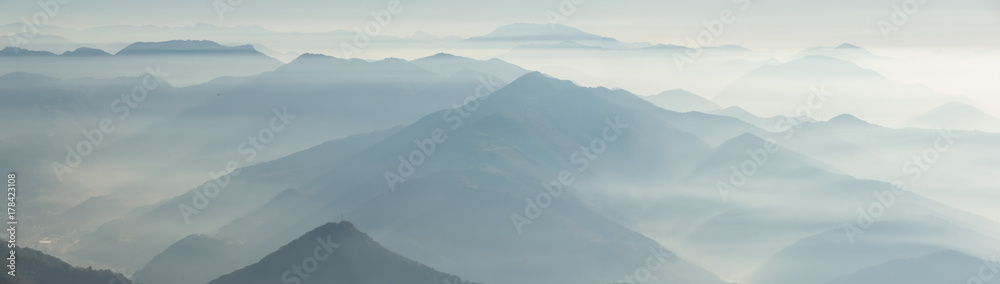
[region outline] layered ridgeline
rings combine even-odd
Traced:
[[[76,253],[114,265],[145,263],[143,275],[164,275],[190,266],[176,266],[193,234],[205,234],[242,247],[208,255],[201,270],[190,273],[206,279],[250,264],[315,228],[344,216],[388,249],[426,265],[481,283],[605,282],[626,281],[649,272],[652,283],[722,283],[717,277],[689,262],[734,279],[748,279],[749,283],[821,283],[866,267],[943,250],[954,250],[969,254],[992,250],[1000,228],[996,223],[910,193],[885,197],[891,184],[846,176],[838,160],[806,156],[817,149],[800,146],[796,141],[829,139],[849,150],[876,147],[859,138],[829,136],[854,129],[891,138],[894,132],[850,117],[804,124],[775,135],[736,119],[696,112],[678,113],[661,109],[628,92],[584,87],[531,72],[485,98],[469,102],[465,108],[435,112],[410,125],[334,141],[274,161],[242,169],[218,195],[205,191],[207,185],[106,226],[85,238]],[[857,215],[861,208],[891,197],[892,206],[872,225]],[[907,130],[934,143],[935,131]],[[921,150],[921,143],[908,143],[896,152]],[[973,144],[984,143],[994,136],[969,136]],[[845,222],[866,233],[845,234]],[[783,268],[801,262],[793,273]],[[955,147],[955,154],[972,150]],[[892,245],[906,239],[906,246]]]
[[[387,283],[439,284],[444,283],[463,284],[470,283],[457,276],[446,274],[392,252],[382,246],[347,222],[327,224],[314,229],[266,256],[258,262],[213,280],[209,284],[299,283],[341,283],[346,284]]]
[[[95,270],[91,268],[83,268],[75,267],[57,258],[30,248],[17,248],[17,263],[15,276],[8,275],[6,270],[0,278],[4,284],[45,284],[68,283],[93,284],[131,284],[132,282],[120,274],[107,270]]]
[[[427,113],[450,106],[475,93],[478,88],[483,92],[501,87],[506,82],[492,73],[514,78],[527,71],[498,60],[482,60],[439,54],[413,64],[400,60],[369,61],[340,59],[316,55],[306,55],[274,71],[249,77],[225,78],[196,86],[176,88],[164,81],[177,74],[165,69],[136,77],[64,80],[46,76],[19,72],[0,76],[0,95],[6,103],[0,106],[0,118],[21,125],[0,135],[0,163],[16,165],[27,183],[38,185],[39,190],[27,192],[20,199],[37,206],[29,206],[34,223],[45,224],[44,234],[25,233],[25,239],[34,241],[92,231],[100,224],[120,216],[138,204],[151,204],[180,193],[203,180],[207,173],[224,171],[228,162],[236,159],[243,166],[279,158],[333,139],[411,123]],[[144,44],[121,56],[140,57],[155,53],[166,53],[182,57],[189,52],[211,54],[235,52],[249,56],[252,52],[245,48],[236,51],[223,47],[195,45],[205,51],[179,46],[194,43],[180,42],[172,44]],[[129,172],[128,178],[101,178],[117,182],[94,187],[86,182],[111,172]],[[111,205],[106,213],[92,208],[98,203]],[[115,57],[103,56],[91,59],[110,64]],[[57,250],[73,241],[55,242]],[[79,143],[93,145],[95,149],[80,148]],[[104,132],[99,126],[106,121],[110,122]],[[70,217],[88,222],[63,221]],[[149,71],[138,68],[133,76]],[[271,124],[271,118],[280,118],[279,123]],[[188,153],[182,159],[176,153]]]
[[[168,80],[171,84],[184,86],[202,83],[222,76],[249,76],[272,70],[284,64],[258,51],[251,45],[227,46],[210,41],[175,40],[162,42],[139,42],[128,45],[112,55],[102,50],[90,48],[80,48],[57,55],[53,53],[27,50],[14,47],[8,47],[0,51],[0,74],[15,72],[27,72],[64,79],[97,78],[112,78],[142,74],[148,68],[158,68],[170,74]]]
[[[127,218],[125,223],[111,223],[85,239],[80,254],[101,254],[106,246],[125,246],[113,255],[103,254],[99,259],[115,263],[125,259],[143,263],[157,254],[164,256],[177,255],[167,247],[189,234],[215,234],[218,238],[243,241],[246,248],[238,256],[218,255],[218,260],[246,260],[233,266],[247,265],[315,227],[344,216],[390,249],[424,264],[480,282],[507,283],[534,283],[599,280],[609,282],[635,278],[636,271],[651,272],[659,282],[722,283],[716,277],[682,260],[655,242],[587,208],[572,192],[572,183],[540,213],[525,198],[534,200],[545,188],[540,185],[557,177],[561,171],[581,171],[580,158],[589,159],[579,177],[581,183],[594,176],[628,173],[630,177],[655,176],[709,151],[709,145],[665,122],[676,114],[679,127],[703,129],[693,118],[703,116],[723,129],[753,128],[737,120],[700,114],[682,115],[659,109],[630,94],[602,89],[583,88],[532,72],[493,94],[463,116],[453,109],[434,113],[405,128],[357,136],[242,170],[245,174],[232,177],[227,188],[185,222],[179,206],[192,206],[201,189],[168,201],[147,212]],[[607,139],[600,162],[583,157],[580,146],[591,145],[595,139]],[[432,153],[410,173],[398,157],[432,149]],[[176,267],[156,261],[142,269],[144,275],[160,275]],[[640,151],[654,161],[671,161],[646,167],[627,166]],[[107,237],[122,234],[139,242],[123,243]],[[390,175],[398,175],[403,181],[386,183]],[[215,265],[205,271],[224,271]],[[361,142],[377,138],[377,142]]]
[[[950,102],[968,102],[967,98],[937,92],[923,85],[897,83],[872,70],[863,68],[853,62],[822,55],[811,55],[776,65],[759,67],[736,80],[716,95],[712,100],[725,107],[738,106],[751,112],[765,116],[784,115],[798,115],[799,107],[807,104],[823,106],[812,111],[812,117],[826,119],[842,114],[851,114],[863,119],[887,126],[899,126],[905,123],[905,119],[918,115],[930,106],[937,106]],[[817,93],[830,93],[830,95],[817,97]]]

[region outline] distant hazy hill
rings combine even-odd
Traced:
[[[1000,119],[991,116],[973,106],[964,103],[956,102],[951,102],[938,107],[910,119],[905,125],[911,127],[937,129],[976,130],[992,132],[1000,132]]]
[[[59,56],[110,56],[111,54],[99,49],[82,47],[74,50],[65,52]]]
[[[789,121],[789,117],[782,115],[765,118],[757,116],[737,106],[734,106],[726,108],[707,111],[707,113],[732,117],[736,118],[749,123],[766,130],[778,132],[781,131],[775,127],[781,125],[790,125]],[[806,117],[796,117],[794,121],[807,122],[813,122],[813,119]],[[779,122],[783,122],[783,124],[779,124]]]
[[[150,55],[154,54],[163,55],[167,54],[180,55],[260,55],[264,55],[253,48],[253,45],[229,46],[224,46],[211,41],[207,41],[173,40],[175,41],[157,42],[138,42],[127,46],[115,54],[119,56],[124,55]]]
[[[103,79],[146,74],[149,69],[161,71],[165,75],[162,79],[174,85],[192,85],[227,76],[250,76],[273,70],[284,63],[255,50],[252,45],[226,46],[210,41],[175,40],[162,42],[138,42],[130,44],[112,56],[103,50],[83,47],[57,55],[47,51],[35,51],[11,47],[0,50],[0,75],[15,72],[26,72],[64,79],[97,78]]]
[[[984,275],[996,274],[992,271],[1000,264],[994,263],[988,263],[981,259],[956,251],[945,251],[908,259],[899,259],[862,269],[852,274],[836,277],[825,284],[872,284],[895,283],[921,284],[960,283],[981,283],[969,280],[974,278],[982,280],[982,283],[1000,283],[1000,277],[979,278],[981,268],[985,268]]]
[[[146,283],[205,283],[229,271],[239,268],[235,263],[241,263],[241,259],[220,259],[215,256],[224,255],[235,255],[239,251],[246,248],[237,242],[218,239],[203,235],[191,235],[170,246],[167,250],[153,258],[145,267],[135,273],[134,278],[138,281]],[[209,266],[214,269],[202,269]]]
[[[639,48],[649,46],[649,44],[643,43],[624,43],[612,38],[597,35],[585,32],[573,27],[559,24],[543,24],[517,23],[502,26],[498,28],[486,35],[470,38],[464,41],[472,43],[511,44],[510,47],[526,43],[554,43],[570,41],[589,46],[599,46],[605,48]]]
[[[121,275],[107,270],[97,270],[74,267],[59,259],[33,249],[21,247],[17,249],[17,265],[16,276],[12,277],[7,274],[8,269],[4,266],[4,272],[0,277],[1,282],[5,284],[63,284],[67,283],[82,284],[132,284],[129,280]]]
[[[507,82],[512,81],[530,71],[524,69],[518,66],[499,59],[479,60],[454,55],[445,53],[439,53],[432,56],[422,58],[411,61],[413,64],[442,76],[451,76],[466,68],[475,71],[485,74],[491,74]]]
[[[356,229],[350,222],[340,222],[327,224],[314,229],[263,258],[259,262],[213,280],[209,284],[230,284],[285,283],[297,283],[296,279],[304,283],[355,284],[383,284],[396,283],[419,284],[468,283],[455,276],[444,273],[390,251],[376,242],[372,238]]]
[[[943,94],[921,85],[896,83],[874,71],[862,68],[852,62],[827,56],[812,55],[777,65],[760,67],[750,72],[724,89],[711,100],[724,106],[738,106],[751,112],[765,116],[782,115],[798,111],[805,106],[814,106],[810,111],[815,115],[828,117],[848,113],[880,125],[896,126],[908,118],[917,114],[928,105],[938,105],[953,101],[967,101],[964,97]]]
[[[645,97],[643,98],[662,108],[679,112],[699,111],[704,112],[720,109],[720,106],[702,97],[687,91],[679,89],[666,91],[656,95]]]
[[[15,47],[6,47],[0,51],[0,57],[43,57],[56,56],[56,54],[50,52],[44,51],[36,51]]]
[[[604,37],[584,32],[576,28],[563,25],[534,24],[524,23],[519,23],[502,26],[498,28],[486,35],[477,37],[469,38],[468,41],[551,41],[592,40],[611,40],[611,38]]]

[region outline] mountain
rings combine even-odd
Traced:
[[[642,43],[624,43],[612,38],[597,35],[585,32],[573,27],[560,24],[543,24],[517,23],[501,26],[486,35],[466,39],[464,42],[474,44],[513,47],[529,43],[549,43],[572,42],[586,46],[592,46],[611,49],[626,49],[647,47],[650,44]]]
[[[995,274],[1000,266],[993,257],[985,261],[957,251],[944,251],[909,259],[898,259],[874,266],[861,269],[854,273],[837,277],[824,284],[866,284],[889,283],[934,284],[941,283],[1000,283],[1000,278],[989,276]]]
[[[47,57],[56,56],[56,54],[50,52],[44,51],[36,51],[15,47],[6,47],[0,51],[0,57]]]
[[[128,212],[132,207],[119,199],[107,196],[98,196],[90,198],[76,206],[59,214],[56,219],[63,221],[63,225],[70,226],[81,231],[86,231],[97,226],[118,218]]]
[[[558,24],[551,25],[547,24],[540,24],[519,23],[501,26],[486,35],[467,39],[467,41],[551,41],[555,42],[579,40],[586,41],[609,41],[613,39],[584,32],[576,28]]]
[[[645,97],[643,98],[662,108],[679,112],[686,112],[695,111],[706,112],[720,109],[721,107],[714,103],[702,97],[687,91],[678,89],[666,91],[656,95]]]
[[[955,270],[946,270],[943,266],[929,271],[911,270],[906,273],[926,273],[937,271],[936,276],[923,281],[940,278],[964,281],[977,275],[963,273],[967,271],[974,271],[982,267],[983,262],[974,263],[969,261],[970,257],[936,256],[919,260],[915,263],[885,263],[900,259],[911,259],[947,250],[996,252],[996,246],[981,246],[985,244],[995,243],[998,239],[981,235],[973,229],[963,228],[940,218],[925,216],[920,220],[880,220],[853,243],[846,237],[844,229],[836,228],[803,239],[775,254],[756,271],[748,283],[773,283],[777,284],[806,283],[859,283],[882,280],[886,272],[901,273],[903,268],[913,269],[926,264],[943,264],[945,260],[959,260],[955,265],[966,264],[972,267]],[[924,210],[933,214],[933,208],[897,208],[893,207],[894,216],[908,215],[915,212],[902,213],[911,209]],[[942,245],[939,240],[953,240]],[[842,282],[848,279],[862,282]]]
[[[104,79],[128,76],[134,76],[158,69],[164,74],[162,79],[174,85],[187,86],[202,83],[224,76],[250,76],[273,70],[282,65],[282,62],[256,51],[251,45],[233,46],[225,46],[209,41],[174,40],[162,42],[139,42],[130,44],[112,56],[101,50],[90,48],[80,48],[65,52],[60,56],[47,52],[38,52],[9,47],[0,52],[0,74],[19,72],[26,72],[64,79],[74,79],[89,78]]]
[[[810,122],[814,122],[813,118],[805,117],[790,117],[782,115],[766,118],[759,117],[737,106],[734,106],[722,109],[714,109],[705,112],[707,113],[732,117],[736,118],[754,125],[760,128],[776,132],[780,132],[777,128],[778,125],[791,125],[790,121],[795,121],[801,123]]]
[[[121,284],[129,284],[133,283],[120,274],[107,270],[96,270],[89,268],[74,267],[59,259],[31,248],[19,247],[16,251],[17,263],[15,276],[8,276],[6,266],[4,273],[0,277],[1,283],[12,284],[44,284],[67,283],[94,284],[106,284],[110,283]]]
[[[263,45],[259,44],[252,44],[253,48],[258,51],[268,56],[279,60],[283,62],[290,62],[302,55],[301,53],[295,52],[281,52],[273,50]],[[232,44],[233,46],[238,44]]]
[[[118,266],[149,261],[189,235],[205,234],[245,244],[246,249],[232,255],[217,254],[211,257],[247,262],[260,259],[316,227],[344,217],[390,250],[432,267],[486,283],[614,282],[648,265],[649,259],[664,258],[651,283],[723,283],[712,271],[737,279],[753,276],[761,283],[794,283],[814,274],[819,282],[886,261],[948,249],[963,250],[995,243],[996,223],[933,201],[914,193],[895,198],[893,209],[878,226],[900,223],[883,233],[871,231],[863,238],[894,240],[919,231],[905,246],[894,247],[892,242],[875,241],[853,251],[844,244],[843,223],[857,219],[855,209],[879,199],[871,194],[892,188],[887,182],[856,179],[825,155],[813,155],[814,147],[799,151],[802,141],[849,150],[874,150],[911,155],[934,141],[935,132],[910,130],[903,135],[846,115],[822,122],[809,122],[795,129],[794,140],[785,133],[771,133],[734,118],[696,112],[682,113],[666,110],[626,91],[582,87],[532,71],[481,100],[468,101],[464,110],[447,108],[418,117],[406,126],[341,140],[239,170],[219,196],[198,198],[211,181],[147,210],[107,224],[82,239],[74,254]],[[253,80],[219,80],[249,90],[285,89],[274,82],[325,82],[326,86],[388,85],[394,81],[427,88],[427,94],[441,94],[441,78],[397,58],[378,62],[312,56]],[[220,98],[200,111],[222,110],[246,100],[267,105],[294,103],[297,99],[239,92],[255,99]],[[319,89],[309,101],[315,109],[365,105],[331,98],[328,89]],[[794,273],[781,269],[802,260],[802,252],[836,257],[810,261]],[[962,143],[981,151],[989,136],[971,136]],[[477,73],[467,69],[447,78],[468,83]],[[738,183],[730,193],[720,196],[719,181]],[[197,215],[184,215],[181,205],[197,206]],[[206,275],[220,266],[205,266],[191,274]],[[561,192],[551,185],[567,172],[573,181],[559,181]],[[899,149],[877,148],[865,140],[874,140]],[[769,139],[776,139],[780,149],[769,151]],[[314,119],[329,121],[323,112],[312,112]],[[987,159],[996,156],[987,150],[974,159]],[[911,142],[893,144],[885,136]],[[746,180],[741,183],[733,172],[741,171]],[[373,79],[370,74],[383,74],[386,81]],[[305,127],[335,131],[337,127]],[[840,251],[859,253],[844,258]]]
[[[795,58],[802,58],[810,56],[826,56],[854,62],[877,63],[884,63],[891,62],[895,59],[893,59],[876,55],[865,49],[850,43],[843,43],[837,46],[825,46],[811,47],[803,50],[792,57]]]
[[[925,109],[927,105],[938,105],[953,101],[969,101],[963,97],[941,94],[921,85],[907,85],[894,82],[874,71],[862,68],[852,62],[825,56],[808,56],[781,64],[757,68],[728,86],[711,100],[724,106],[738,106],[751,112],[765,116],[785,115],[790,116],[830,117],[848,113],[880,125],[896,126],[903,122],[901,118],[911,117],[917,114],[915,110]],[[884,108],[885,105],[894,105],[891,109]]]
[[[714,275],[677,257],[659,244],[590,210],[573,194],[564,194],[535,224],[520,229],[511,222],[511,214],[524,211],[525,200],[545,190],[538,185],[563,169],[578,169],[569,159],[581,145],[589,144],[618,117],[635,128],[616,142],[625,146],[609,148],[593,178],[619,174],[642,180],[654,176],[668,178],[682,174],[662,174],[709,150],[705,143],[665,122],[673,113],[656,107],[634,95],[611,90],[586,88],[531,72],[489,96],[457,128],[447,110],[435,112],[374,142],[351,143],[352,147],[335,147],[339,142],[241,170],[240,176],[232,177],[226,190],[241,192],[217,196],[187,225],[178,210],[179,204],[190,204],[197,190],[158,205],[156,209],[131,217],[125,224],[110,224],[81,241],[79,255],[101,254],[101,259],[141,261],[158,253],[186,235],[219,232],[222,239],[239,238],[256,257],[243,254],[219,257],[223,259],[256,259],[312,229],[343,215],[391,250],[441,270],[457,273],[474,281],[545,283],[560,279],[614,281],[642,266],[654,250],[663,261],[655,273],[662,283],[672,279],[684,283],[722,283]],[[448,129],[446,143],[435,146],[435,154],[393,191],[386,182],[386,171],[399,168],[398,153],[411,153],[415,140],[422,141],[437,129]],[[691,122],[712,121],[679,114],[677,128],[706,129]],[[732,118],[721,118],[719,131],[727,129],[726,124],[749,126]],[[643,167],[627,166],[638,152],[644,153]],[[140,243],[121,243],[110,237],[124,233]],[[111,256],[96,250],[112,246],[126,246]],[[479,258],[476,264],[461,260]],[[592,268],[581,274],[580,267]],[[661,160],[669,163],[647,163]],[[155,228],[143,224],[158,224]]]
[[[238,259],[220,259],[216,256],[236,255],[245,248],[238,242],[213,238],[205,235],[192,235],[180,240],[152,259],[141,269],[134,273],[133,277],[137,282],[146,283],[206,283],[229,271],[243,267]],[[209,266],[213,269],[203,269]],[[178,271],[185,271],[179,274]]]
[[[72,51],[68,51],[61,54],[60,56],[110,56],[111,54],[99,49],[82,47],[76,49]]]
[[[1000,132],[1000,120],[987,114],[977,108],[967,104],[959,102],[951,102],[929,110],[928,112],[915,116],[905,123],[905,126],[911,127],[933,129],[980,130],[978,131]]]
[[[508,82],[512,81],[521,76],[530,72],[518,66],[499,59],[480,60],[443,53],[439,53],[432,56],[422,58],[410,61],[415,65],[442,76],[451,76],[464,69],[472,70],[484,74],[490,74]]]
[[[213,284],[287,283],[291,281],[302,283],[411,283],[419,284],[467,283],[456,276],[444,273],[390,251],[356,228],[350,222],[326,223],[310,231],[273,252],[254,264],[225,275],[208,283]]]
[[[224,46],[214,42],[205,40],[196,41],[192,40],[173,40],[175,41],[157,42],[139,42],[131,44],[116,53],[115,56],[136,55],[210,55],[214,56],[227,55],[264,55],[256,50],[252,45],[232,46]]]

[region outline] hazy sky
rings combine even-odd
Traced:
[[[702,22],[717,19],[723,9],[734,9],[736,19],[717,40],[718,44],[735,43],[754,48],[794,48],[850,42],[869,47],[896,47],[903,46],[996,48],[1000,43],[1000,2],[995,0],[909,0],[917,5],[888,40],[883,38],[877,23],[882,19],[891,24],[894,5],[903,8],[905,0],[855,0],[833,1],[778,0],[764,1],[752,0],[747,10],[738,10],[739,3],[727,0],[689,1],[667,0],[628,0],[624,1],[564,0],[581,2],[563,23],[589,32],[629,41],[686,44],[686,38],[704,30]],[[370,11],[385,8],[388,0],[323,1],[317,0],[282,1],[264,0],[243,0],[220,21],[212,0],[90,0],[71,1],[60,8],[50,25],[76,29],[112,25],[140,25],[187,26],[202,23],[228,26],[241,25],[258,25],[271,30],[309,32],[353,28],[371,20]],[[403,10],[383,33],[391,35],[409,35],[418,30],[438,35],[472,36],[484,34],[499,26],[516,22],[547,23],[546,11],[560,14],[560,0],[514,0],[496,1],[474,0],[402,0]],[[2,0],[0,4],[0,23],[13,23],[40,11],[38,1],[22,1]]]

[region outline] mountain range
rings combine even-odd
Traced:
[[[680,88],[646,97],[621,89],[588,87],[497,59],[483,60],[443,53],[417,59],[352,60],[307,52],[284,64],[248,45],[225,46],[205,40],[132,43],[113,55],[87,47],[60,55],[10,48],[0,52],[10,71],[0,78],[0,118],[26,126],[0,134],[0,165],[22,165],[27,182],[41,186],[21,199],[39,206],[28,213],[40,228],[21,237],[31,241],[56,240],[54,252],[71,263],[118,269],[141,283],[535,283],[597,282],[602,283],[883,283],[908,270],[908,282],[961,281],[981,265],[976,258],[1000,250],[991,173],[997,170],[995,119],[971,106],[965,98],[896,82],[841,57],[809,54],[787,62],[707,60],[709,66],[739,65],[729,70],[747,70],[712,99]],[[473,44],[592,46],[596,52],[662,52],[676,46],[640,47],[561,26],[515,24],[467,41]],[[51,172],[51,166],[106,118],[118,127],[61,183]],[[121,70],[157,62],[170,76],[124,118],[114,103],[144,81]],[[36,275],[80,278],[119,277],[108,271],[80,270],[42,254],[24,250],[47,263]],[[108,73],[85,78],[52,66],[90,66]],[[807,51],[865,53],[857,46],[843,45]],[[729,52],[747,52],[738,46],[723,46]]]

